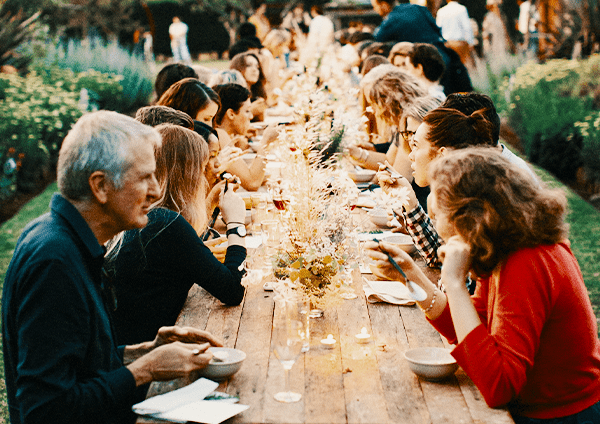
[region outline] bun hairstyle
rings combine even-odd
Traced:
[[[446,147],[454,149],[460,149],[473,146],[496,146],[492,136],[492,125],[486,118],[485,110],[480,110],[467,115],[455,109],[443,108],[437,108],[426,114],[422,122],[429,126],[428,141],[435,147]]]
[[[560,189],[541,188],[526,172],[503,157],[498,149],[489,147],[477,147],[454,151],[435,160],[430,169],[431,189],[435,196],[438,211],[443,211],[459,235],[471,245],[472,268],[478,277],[485,277],[491,274],[494,269],[514,252],[521,249],[557,243],[567,238],[567,226],[564,221],[567,202],[564,194]]]
[[[249,90],[237,84],[231,83],[218,85],[213,87],[214,91],[218,94],[221,99],[221,106],[214,119],[216,125],[220,125],[225,117],[227,110],[231,109],[237,114],[244,102],[250,98],[251,94]]]

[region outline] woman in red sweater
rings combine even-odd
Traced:
[[[378,262],[377,274],[389,278],[403,280],[380,250],[389,252],[411,280],[421,286],[429,295],[420,305],[433,326],[453,344],[457,344],[452,354],[479,389],[490,407],[508,406],[516,423],[600,423],[600,344],[597,333],[597,324],[578,264],[569,247],[565,221],[566,200],[562,191],[539,187],[524,171],[512,164],[493,148],[469,148],[454,152],[437,160],[430,169],[432,201],[431,205],[438,231],[447,244],[439,249],[443,265],[440,286],[428,280],[406,253],[390,244],[369,244],[369,255]],[[469,295],[464,283],[468,272],[477,277],[477,287],[473,296]]]

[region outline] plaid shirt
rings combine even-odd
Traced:
[[[441,267],[441,262],[437,254],[438,248],[442,245],[443,241],[438,234],[429,217],[419,203],[413,210],[407,212],[403,208],[402,213],[406,223],[406,227],[413,240],[419,253],[425,260],[429,267]]]
[[[419,203],[415,208],[408,212],[402,209],[402,214],[404,218],[408,232],[412,238],[417,250],[424,259],[429,267],[437,268],[441,268],[442,264],[438,256],[437,252],[443,241],[437,232],[429,217]],[[474,293],[476,282],[467,275],[466,285],[470,294]],[[443,289],[441,286],[441,281],[438,281],[438,286]]]

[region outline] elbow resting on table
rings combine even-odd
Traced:
[[[232,296],[227,299],[224,300],[223,303],[228,306],[239,306],[244,298],[245,292],[245,287],[242,286],[241,290],[237,291],[236,290],[235,296]]]

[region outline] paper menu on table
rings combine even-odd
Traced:
[[[152,397],[131,407],[137,415],[150,415],[155,418],[179,422],[185,422],[189,421],[202,423],[217,424],[247,409],[246,405],[233,404],[225,401],[205,401],[204,398],[218,387],[218,383],[212,381],[204,378],[201,378],[195,382],[180,389],[164,394]]]
[[[160,414],[153,415],[153,417],[171,421],[184,423],[189,421],[210,424],[218,424],[239,413],[250,407],[246,405],[235,404],[223,401],[210,401],[200,400],[192,403],[187,404],[173,410]]]

